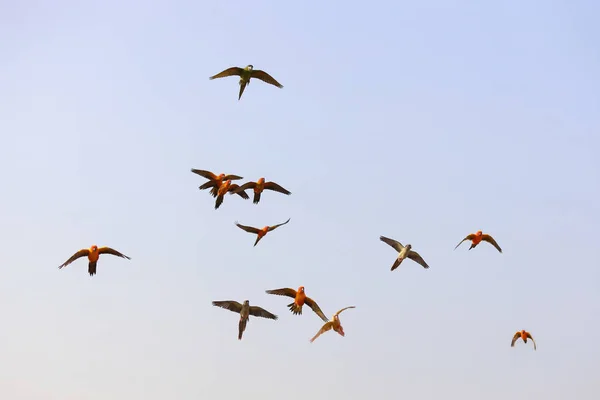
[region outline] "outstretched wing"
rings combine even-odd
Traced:
[[[470,234],[467,236],[456,245],[455,249],[461,245],[464,241],[468,240],[472,240],[475,236],[474,234]]]
[[[259,230],[260,229],[254,228],[256,227],[246,226],[238,223],[238,222],[234,223],[240,228],[247,232],[251,233],[258,234]]]
[[[289,222],[291,218],[288,218],[288,220],[282,223],[271,226],[268,229],[268,231],[272,231],[276,229],[277,227],[287,224]]]
[[[297,293],[294,289],[288,288],[280,288],[282,289],[266,290],[266,293],[275,295],[291,297],[291,298],[295,298]]]
[[[404,247],[401,243],[393,239],[382,236],[380,236],[380,240],[394,248],[397,252],[401,252]]]
[[[239,302],[230,300],[228,301],[213,301],[212,304],[214,306],[220,307],[231,311],[236,313],[240,313],[242,309],[242,305]]]
[[[487,234],[483,234],[482,236],[482,240],[487,241],[487,242],[492,244],[501,254],[502,252],[502,250],[495,240],[494,241],[493,237]]]
[[[268,182],[264,184],[264,188],[267,189],[279,192],[290,196],[291,192],[274,182]]]
[[[344,310],[352,308],[357,308],[354,306],[349,306],[344,308],[343,308],[338,311],[333,315],[336,316],[337,316],[343,312]]]
[[[101,254],[109,254],[124,258],[128,259],[132,259],[131,258],[123,254],[118,251],[106,246],[105,247],[101,247],[98,249],[98,253]]]
[[[229,188],[228,187],[228,192],[231,194],[236,194],[243,198],[244,199],[249,199],[249,197],[247,193],[243,191],[239,191],[238,193],[237,189],[239,188],[239,185],[235,184],[231,184]]]
[[[528,332],[527,331],[526,336],[533,342],[534,348],[535,351],[536,349],[536,343],[534,339],[530,333]]]
[[[250,306],[249,309],[249,314],[258,317],[266,318],[274,320],[277,320],[278,318],[276,315],[271,313],[260,307],[256,306]]]
[[[304,301],[324,322],[328,322],[328,319],[324,314],[316,302],[312,299],[308,297],[306,297]]]
[[[511,347],[514,347],[514,345],[516,341],[520,336],[520,332],[516,332],[513,337],[511,343]]]
[[[256,78],[261,80],[267,83],[271,84],[280,88],[283,88],[283,85],[282,85],[271,76],[267,73],[261,70],[253,70],[251,74],[252,78]]]
[[[90,255],[89,254],[89,250],[87,249],[81,249],[74,254],[66,261],[61,265],[57,268],[61,269],[74,261],[79,258]]]
[[[256,187],[256,182],[251,182],[253,181],[249,182],[248,182],[240,186],[236,189],[234,193],[236,193],[247,190],[248,189]]]
[[[243,72],[243,69],[239,67],[231,67],[213,76],[209,77],[210,80],[217,78],[232,76],[234,75],[241,76]]]
[[[243,179],[243,177],[231,174],[224,176],[223,180],[238,180]]]
[[[422,266],[426,269],[430,268],[429,267],[422,257],[416,252],[412,250],[408,253],[407,257],[411,259],[416,262]]]
[[[333,323],[330,321],[329,321],[323,325],[314,337],[310,339],[311,344],[314,340],[315,340],[322,334],[332,329]]]
[[[216,180],[217,178],[217,176],[213,173],[209,171],[206,170],[194,169],[192,167],[191,172],[192,172],[201,176],[207,179],[212,180]]]

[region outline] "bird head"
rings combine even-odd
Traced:
[[[249,306],[249,300],[245,300],[243,304],[245,306]]]
[[[476,232],[476,236],[482,236],[482,232],[483,231],[479,230]]]
[[[247,65],[245,69],[248,70],[252,70],[253,69],[253,65]]]
[[[304,286],[301,286],[298,288],[298,292],[303,293],[304,293],[305,289]]]
[[[264,184],[265,180],[265,179],[266,178],[262,177],[256,182],[259,184]]]
[[[226,174],[222,173],[218,175],[217,178],[218,180],[222,180],[225,176],[225,175]]]
[[[404,247],[409,251],[410,251],[412,247],[412,245],[410,244],[408,244]]]
[[[94,252],[98,250],[98,249],[97,245],[92,245],[91,247],[91,251]]]

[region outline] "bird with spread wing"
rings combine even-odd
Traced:
[[[210,194],[214,197],[217,197],[218,191],[219,188],[224,181],[231,180],[238,180],[243,179],[243,177],[231,174],[226,174],[222,173],[218,175],[215,174],[210,171],[191,168],[191,172],[192,172],[201,176],[209,180],[203,184],[198,188],[201,190],[211,188]]]
[[[469,240],[473,242],[469,248],[470,250],[476,247],[480,242],[485,241],[491,244],[502,254],[502,250],[495,240],[491,235],[487,234],[483,234],[481,229],[474,234],[470,234],[468,235],[456,245],[455,249],[459,247],[464,241]]]
[[[291,195],[291,192],[278,184],[274,182],[270,181],[265,182],[265,178],[261,177],[258,181],[254,182],[253,181],[245,183],[236,189],[236,193],[242,191],[249,189],[253,189],[254,193],[253,203],[258,204],[261,198],[261,194],[265,189],[274,191],[282,193],[287,195]]]
[[[131,259],[131,258],[109,247],[100,247],[93,245],[88,249],[82,249],[78,251],[74,254],[66,261],[61,265],[57,268],[61,269],[65,267],[74,261],[82,257],[87,257],[89,262],[88,265],[88,271],[91,277],[96,273],[97,264],[100,254],[109,254],[127,259]]]
[[[430,268],[428,265],[418,253],[412,250],[412,245],[408,243],[405,247],[399,242],[393,239],[388,238],[380,235],[380,240],[387,244],[393,248],[399,253],[391,268],[391,271],[395,270],[402,262],[404,259],[409,258],[416,262],[422,266],[426,269]]]
[[[235,224],[241,229],[247,232],[257,234],[257,238],[254,244],[255,247],[259,241],[269,232],[274,230],[280,226],[287,224],[291,218],[288,218],[288,220],[282,223],[271,226],[266,226],[260,229],[254,227],[242,225],[237,222]]]
[[[249,300],[245,300],[243,304],[232,300],[225,301],[213,301],[212,305],[226,309],[236,313],[240,314],[240,318],[238,328],[238,340],[241,340],[247,324],[250,315],[274,320],[278,319],[277,315],[275,315],[258,306],[250,306]]]
[[[294,299],[294,301],[287,305],[292,313],[295,315],[301,315],[303,305],[306,304],[325,322],[329,320],[324,314],[316,302],[305,294],[305,290],[304,286],[300,286],[297,291],[291,288],[285,288],[269,290],[266,290],[266,293],[276,295],[282,296],[286,296]]]
[[[534,347],[534,350],[536,350],[536,343],[531,334],[524,330],[520,330],[522,331],[517,331],[514,335],[511,342],[511,347],[514,347],[516,341],[520,338],[522,339],[524,343],[527,343],[528,338],[529,340],[530,338],[533,343]]]
[[[238,100],[240,100],[246,86],[249,85],[251,79],[254,78],[259,79],[265,82],[275,86],[279,88],[283,88],[283,85],[282,85],[270,75],[264,71],[260,70],[254,70],[253,65],[248,65],[244,68],[236,67],[231,67],[213,76],[209,77],[210,80],[226,77],[233,76],[239,76],[240,78],[239,83],[240,87]]]
[[[315,340],[322,334],[332,329],[344,338],[345,334],[342,326],[340,321],[339,316],[344,310],[357,307],[353,306],[349,306],[344,308],[343,308],[336,312],[329,321],[324,324],[314,337],[310,339],[311,344]]]
[[[224,197],[226,193],[230,193],[230,195],[234,194],[233,192],[240,186],[232,183],[231,180],[228,180],[222,183],[221,183],[217,191],[217,194],[215,202],[215,210],[219,208],[224,201]],[[236,193],[245,200],[249,199],[249,196],[244,192]]]

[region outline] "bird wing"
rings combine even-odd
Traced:
[[[487,241],[487,242],[492,244],[498,251],[502,253],[502,250],[495,240],[494,241],[493,237],[487,234],[483,234],[482,236],[482,240]]]
[[[236,313],[240,313],[242,309],[242,304],[236,301],[229,300],[227,301],[213,301],[212,304],[214,306],[220,307],[231,311]]]
[[[253,70],[251,74],[252,78],[256,78],[261,80],[265,82],[276,86],[283,89],[283,85],[282,85],[266,72],[261,70]]]
[[[291,297],[291,298],[295,298],[297,294],[296,290],[289,288],[280,288],[282,289],[266,290],[266,293],[275,295]]]
[[[209,171],[206,170],[194,169],[192,167],[191,172],[192,172],[201,176],[207,179],[212,180],[216,180],[217,178],[217,176],[213,173]]]
[[[316,302],[312,299],[308,297],[306,297],[304,301],[324,322],[328,322],[328,319],[324,314]]]
[[[210,180],[199,186],[200,191],[208,188],[216,187],[218,190],[219,184],[214,180]]]
[[[266,318],[276,320],[278,319],[278,317],[262,308],[257,306],[250,306],[249,309],[249,314],[258,317]]]
[[[526,336],[530,339],[531,339],[534,345],[534,350],[536,350],[536,343],[534,339],[530,333],[528,332],[527,331]]]
[[[429,267],[422,257],[415,251],[411,250],[408,254],[407,257],[411,259],[416,262],[422,266],[426,269],[430,268]]]
[[[243,179],[243,177],[231,174],[227,175],[224,176],[223,180],[238,180]]]
[[[330,320],[323,325],[314,337],[310,339],[311,344],[315,339],[316,339],[322,334],[332,329],[333,324]]]
[[[244,184],[238,187],[235,191],[236,193],[239,192],[244,191],[250,188],[252,188],[252,189],[256,187],[257,183],[252,181],[250,182],[244,183]]]
[[[246,232],[258,234],[259,230],[260,229],[254,228],[256,227],[246,226],[238,223],[238,222],[234,223],[240,228],[246,231]]]
[[[89,254],[89,249],[81,249],[74,254],[66,261],[61,265],[58,268],[60,269],[64,267],[81,257],[88,256]]]
[[[388,238],[383,236],[380,236],[380,240],[394,248],[396,251],[401,252],[404,247],[401,243],[393,239]]]
[[[456,245],[455,249],[459,247],[464,241],[468,240],[472,240],[475,236],[474,234],[470,234],[467,236]]]
[[[272,231],[276,229],[277,227],[287,224],[290,220],[292,218],[288,218],[288,220],[282,223],[271,226],[269,226],[268,231]]]
[[[342,313],[344,310],[352,308],[357,308],[354,306],[350,306],[343,308],[338,311],[333,315],[336,316]]]
[[[101,254],[109,254],[124,258],[128,259],[132,259],[131,258],[123,254],[118,251],[106,246],[105,247],[101,247],[98,249],[98,253]]]
[[[279,192],[284,194],[289,195],[292,193],[278,184],[274,182],[268,182],[264,184],[264,188],[267,189]]]
[[[243,69],[239,67],[231,67],[213,76],[209,77],[210,80],[217,78],[219,78],[231,76],[236,75],[241,76],[243,72]]]
[[[516,341],[520,336],[520,332],[516,332],[513,337],[511,343],[511,347],[514,347],[514,345]]]
[[[245,199],[249,199],[249,197],[247,193],[243,191],[237,191],[237,190],[239,187],[239,185],[235,184],[231,184],[228,189],[228,192],[231,194],[237,194],[241,197]]]

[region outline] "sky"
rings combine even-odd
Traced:
[[[200,399],[435,399],[595,399],[599,398],[600,274],[595,233],[600,221],[600,50],[599,3],[594,1],[434,1],[304,2],[104,1],[0,1],[0,313],[0,398],[9,400]],[[264,177],[290,189],[292,196],[266,191],[259,204],[229,195],[219,209],[191,168],[242,175],[243,182]],[[303,285],[328,317],[344,306],[355,305],[340,316],[346,337],[330,332],[309,343],[323,323],[307,306],[300,317],[286,309],[291,299],[266,294],[264,290]],[[211,305],[212,300],[247,300],[280,316],[277,321],[251,317],[242,341],[237,340],[238,315]],[[254,79],[238,102],[238,78],[207,79],[228,67],[251,64],[268,72],[284,86],[280,89]],[[131,256],[131,260],[101,255],[96,276],[89,277],[85,258],[58,269],[75,251],[92,245],[109,246]],[[396,251],[379,240],[380,234],[413,246],[431,267],[426,270],[409,259],[392,272]],[[470,251],[468,242],[453,250],[462,237],[479,229],[494,236],[504,253],[485,243]],[[255,237],[235,227],[234,222],[260,227],[282,222],[292,219],[253,247]],[[539,347],[520,341],[511,349],[512,334],[522,329],[530,331]]]

